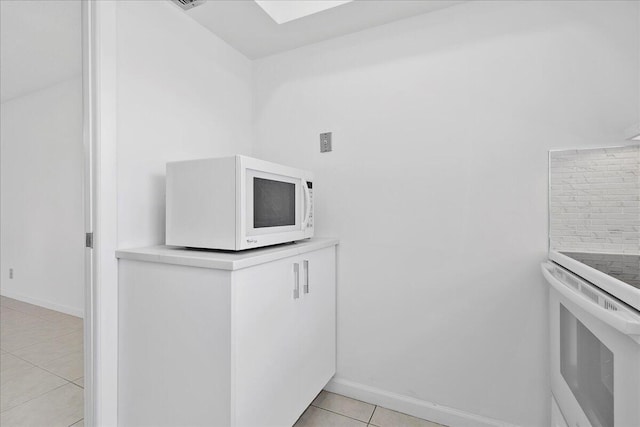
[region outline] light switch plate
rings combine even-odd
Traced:
[[[320,136],[320,151],[321,153],[328,152],[332,151],[332,134],[331,132],[327,132],[325,133],[321,133]]]

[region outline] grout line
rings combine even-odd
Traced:
[[[312,406],[318,409],[319,409],[342,416],[343,417],[358,421],[362,423],[367,423],[367,422],[362,420],[351,417],[352,416],[345,415],[341,413],[335,412],[335,411],[324,408],[314,405],[313,406],[312,404],[308,406]]]
[[[335,414],[343,416],[357,421],[362,422],[369,424],[377,407],[377,405],[361,400],[352,398],[335,393],[327,391],[325,392],[328,393],[333,394],[340,397],[352,400],[369,405],[374,407],[368,421],[363,421],[341,413],[339,413],[329,409],[312,404],[318,396],[325,390],[322,390],[316,397],[309,406],[311,406],[331,412]]]
[[[49,341],[59,339],[78,332],[79,331],[85,332],[80,329],[74,329],[70,331],[72,332],[67,332],[60,335],[54,334],[53,336],[49,336],[45,338],[34,343],[23,346],[13,349],[13,351],[21,350],[35,345],[42,344]],[[10,352],[8,349],[2,349],[6,352]],[[5,335],[13,335],[10,333],[5,333]],[[84,345],[84,335],[83,337],[83,347]]]
[[[73,331],[66,334],[64,334],[59,336],[49,337],[43,340],[33,344],[31,344],[27,346],[16,349],[14,350],[21,350],[38,345],[43,344],[61,339],[73,334],[77,334],[77,331]],[[83,337],[83,346],[84,344],[84,335]],[[8,350],[3,350],[6,351]]]
[[[22,358],[22,357],[16,355],[6,350],[4,350],[6,353],[27,363],[31,365],[33,366],[31,367],[38,367],[38,366],[31,362]]]
[[[77,420],[68,426],[69,427],[71,427],[77,423],[83,420],[84,419],[84,415],[83,417]]]
[[[11,353],[8,353],[13,356],[30,364],[34,367],[36,367],[45,371],[66,381],[72,383],[80,388],[80,386],[72,382],[74,380],[70,380],[56,373],[51,371],[43,366],[37,365],[21,357]],[[59,359],[55,359],[53,360],[57,360]],[[84,387],[81,387],[82,388],[84,389]],[[79,376],[78,379],[80,378]]]
[[[369,419],[367,423],[368,425],[370,424],[374,414],[377,409],[378,405],[374,405],[374,410],[373,410]]]
[[[13,409],[17,408],[28,403],[29,402],[34,400],[51,392],[67,385],[69,382],[66,383],[45,392],[26,401],[21,403],[21,404],[15,406],[4,410],[2,413],[6,412]]]
[[[36,366],[39,368],[45,371],[62,379],[78,387],[80,387],[80,386],[74,383],[73,384],[73,380],[70,380],[60,375],[45,368],[40,366]],[[81,387],[82,388],[84,389],[85,388]]]
[[[57,358],[51,360],[46,363],[49,364],[59,360],[66,357],[73,355],[77,353],[82,353],[83,361],[84,359],[84,349],[80,350],[82,351],[74,351],[63,355]],[[36,365],[44,369],[46,369],[44,366]],[[76,377],[79,378],[81,377]],[[69,380],[72,381],[74,380]]]
[[[59,335],[50,336],[42,340],[38,340],[38,341],[31,344],[26,345],[16,348],[13,349],[14,351],[23,349],[34,345],[41,344],[47,341],[64,337],[65,336],[78,331],[74,330],[73,331]],[[5,347],[4,351],[9,352]],[[12,334],[8,334],[6,335],[10,335]]]
[[[76,386],[81,387],[76,384],[72,382],[74,381],[72,380],[70,380],[48,369],[41,366],[35,366],[45,371],[62,379]]]
[[[59,386],[31,398],[15,406],[13,406],[2,411],[3,413],[10,410],[15,409],[56,390],[70,384],[81,389],[84,396],[84,387],[81,386],[73,382],[73,379],[68,379],[40,365],[27,360],[22,357],[15,354],[14,351],[18,351],[28,347],[58,340],[72,334],[77,333],[76,329],[70,332],[55,336],[48,337],[43,340],[37,342],[29,345],[16,348],[11,351],[3,348],[2,350],[8,354],[32,366],[28,369],[37,368],[63,380],[65,382]],[[2,304],[1,306],[6,309],[12,310],[26,316],[44,321],[49,323],[56,322],[58,319],[43,317],[37,314],[31,313]],[[75,353],[71,352],[51,361],[52,362]],[[76,420],[68,426],[75,424],[84,419],[83,417]],[[58,313],[57,311],[44,308],[43,309],[52,311]],[[84,338],[83,340],[83,354],[84,352]],[[39,307],[32,304],[29,304],[35,307]],[[80,377],[75,379],[80,379]],[[64,346],[68,347],[72,346]]]
[[[367,404],[375,407],[376,405],[369,402],[364,401],[364,400],[357,399],[343,395],[329,391],[323,390],[321,392],[323,391],[329,394],[331,394],[344,398],[355,401]]]

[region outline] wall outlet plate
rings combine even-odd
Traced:
[[[320,151],[321,153],[328,152],[332,151],[332,132],[328,132],[324,133],[320,133]]]
[[[10,268],[9,271],[9,278],[12,279],[13,279],[13,268]]]

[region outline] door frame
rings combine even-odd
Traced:
[[[93,233],[93,247],[85,250],[85,424],[89,426],[117,426],[117,359],[118,355],[117,264],[115,254],[117,240],[116,101],[116,2],[112,0],[82,0],[82,45],[84,188],[85,233]]]
[[[82,31],[81,35],[82,51],[82,80],[83,142],[83,168],[84,172],[83,179],[83,185],[84,227],[85,233],[93,233],[93,159],[94,155],[92,134],[94,123],[92,119],[92,98],[93,92],[91,88],[93,80],[91,73],[92,51],[91,45],[92,33],[91,5],[83,0],[81,4],[81,11]],[[93,316],[95,312],[93,308],[93,250],[85,243],[84,268],[84,395],[84,423],[89,426],[95,425],[95,392],[94,387],[95,383],[94,376],[95,367],[94,360],[94,321]]]

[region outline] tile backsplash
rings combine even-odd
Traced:
[[[555,151],[550,152],[549,191],[550,226],[549,231],[551,249],[571,251],[640,254],[640,144],[621,147]]]

